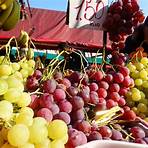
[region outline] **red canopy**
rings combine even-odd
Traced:
[[[13,36],[14,36],[18,37],[20,33],[20,30],[24,30],[28,32],[34,27],[34,32],[32,33],[31,38],[39,45],[45,45],[48,47],[47,48],[52,46],[50,45],[56,46],[61,43],[63,43],[67,42],[71,45],[89,49],[100,48],[102,48],[103,42],[103,31],[86,29],[70,29],[66,23],[66,14],[65,12],[50,10],[32,8],[32,18],[28,19],[29,20],[20,21],[14,29],[10,31],[4,32],[5,31],[0,31],[0,40],[8,39]],[[110,43],[108,39],[107,42],[107,48],[110,48]]]

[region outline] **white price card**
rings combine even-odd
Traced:
[[[108,0],[69,0],[69,5],[70,3],[69,10],[69,28],[83,28],[98,29],[102,30],[103,29],[102,25],[104,21],[107,14],[108,2]]]

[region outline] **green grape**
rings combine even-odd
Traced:
[[[19,90],[15,88],[12,88],[8,89],[8,90],[4,95],[4,99],[12,103],[17,102],[20,98],[21,100],[20,95],[21,97],[21,92]]]
[[[48,137],[48,131],[47,126],[38,124],[34,124],[33,122],[32,126],[29,127],[30,133],[30,137],[29,141],[32,143],[37,144],[42,143],[44,140],[45,139]]]
[[[137,62],[136,64],[135,62],[136,70],[141,71],[144,67],[145,66],[141,63]]]
[[[135,106],[135,102],[133,100],[129,99],[126,100],[127,104],[131,107],[134,107]]]
[[[28,67],[28,75],[32,75],[34,73],[34,69],[30,67]]]
[[[33,145],[35,144],[27,143],[23,145],[18,147],[19,148],[37,148]],[[41,146],[40,148],[42,148]],[[48,147],[47,146],[47,148],[48,148]]]
[[[138,107],[132,107],[132,110],[137,114],[139,114],[139,112],[137,108]]]
[[[24,85],[23,84],[20,80],[13,76],[11,76],[7,78],[8,88],[14,88],[18,89],[23,92],[24,90]]]
[[[126,98],[131,100],[132,94],[131,90],[130,92],[129,90],[126,94]]]
[[[3,127],[1,131],[2,136],[5,141],[7,141],[8,130],[10,129]]]
[[[131,63],[130,62],[127,66],[130,71],[130,72],[134,72],[136,69],[135,65],[134,65]]]
[[[143,83],[142,79],[135,79],[135,85],[137,86],[141,86]]]
[[[27,78],[28,76],[28,70],[26,69],[21,69],[20,72],[21,73],[23,78]]]
[[[55,140],[51,142],[51,148],[65,148],[64,144],[62,140]]]
[[[67,127],[66,123],[64,121],[60,120],[53,120],[50,124],[49,122],[48,128],[48,132],[49,138],[54,139],[59,139],[66,135],[68,130]]]
[[[13,146],[8,143],[5,143],[4,146],[3,144],[1,148],[17,148]]]
[[[3,76],[7,76],[11,74],[12,70],[11,66],[4,64],[2,65],[0,65],[0,77]]]
[[[29,114],[27,115],[33,117],[34,115],[34,111],[29,107],[23,107],[20,109],[20,113],[21,113]]]
[[[8,132],[8,141],[12,146],[16,146],[16,147],[24,145],[29,139],[29,130],[27,126],[22,124],[17,124],[13,126]]]
[[[2,95],[6,93],[8,89],[8,85],[6,81],[7,80],[1,79],[0,80],[0,95]]]
[[[142,87],[143,86],[144,88],[148,88],[148,81],[143,81]]]
[[[19,107],[24,107],[28,106],[31,102],[31,97],[29,93],[23,92],[20,97],[21,99],[18,100],[17,103]]]
[[[33,124],[36,124],[42,126],[46,126],[47,124],[47,122],[44,118],[40,117],[35,117],[33,120]]]
[[[14,77],[22,82],[23,81],[23,77],[21,73],[18,71],[17,71],[11,76],[15,76]]]
[[[134,79],[139,78],[139,71],[135,70],[135,71],[131,73],[131,77]]]
[[[59,139],[62,140],[65,145],[68,141],[68,134],[67,134],[61,138]]]
[[[4,58],[4,56],[0,56],[0,64],[1,64]]]
[[[9,101],[3,100],[1,101],[0,102],[0,118],[2,118],[8,120],[12,117],[13,111],[13,106],[12,105]]]
[[[20,113],[16,118],[15,120],[17,124],[23,124],[27,126],[31,126],[33,123],[33,118],[27,114],[23,113]]]
[[[19,63],[15,62],[11,63],[12,70],[15,71],[13,72],[20,70],[20,66]]]
[[[148,62],[148,58],[147,57],[143,57],[140,62],[144,65],[147,66]]]
[[[140,90],[141,100],[144,99],[145,99],[145,94],[141,91]]]
[[[4,140],[1,132],[0,130],[0,147],[4,144]]]
[[[146,104],[140,103],[139,103],[137,107],[138,112],[144,113],[147,112],[148,108]]]
[[[132,88],[131,89],[132,93],[136,92],[139,93],[141,92],[136,88],[134,87]]]
[[[133,92],[132,95],[132,100],[135,101],[139,101],[141,98],[141,96],[139,92]]]
[[[35,148],[50,148],[50,143],[51,143],[49,139],[47,137],[43,142],[35,145]]]
[[[146,70],[142,69],[144,70],[141,70],[139,74],[142,79],[146,80],[147,78],[147,74]]]
[[[34,60],[31,60],[27,61],[27,62],[29,66],[29,67],[34,68],[35,66],[35,61]]]
[[[27,62],[23,62],[22,64],[21,62],[21,68],[24,69],[28,69],[28,65]]]
[[[143,99],[139,100],[139,102],[144,104],[148,105],[148,100],[144,98],[145,99],[141,98]]]

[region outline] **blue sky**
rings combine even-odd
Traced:
[[[42,8],[48,9],[59,10],[65,11],[66,9],[67,4],[67,0],[30,0],[30,3],[31,7]],[[139,0],[140,2],[140,6],[143,11],[146,17],[147,15],[148,17],[148,0]]]

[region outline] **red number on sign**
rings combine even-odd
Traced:
[[[88,20],[90,20],[94,17],[96,12],[95,13],[95,9],[91,6],[87,6],[93,1],[91,0],[90,1],[86,1],[86,6],[85,11],[86,11],[84,15],[84,18]],[[87,14],[89,14],[91,10],[93,11],[91,16],[90,16],[88,19]]]
[[[82,2],[79,6],[75,7],[75,9],[79,9],[77,15],[76,20],[81,20],[81,18],[79,16],[83,5],[85,1],[86,0],[82,0]]]
[[[96,19],[100,19],[103,15],[104,11],[104,3],[102,1],[98,1],[97,5],[96,6],[96,10],[95,17]],[[102,3],[102,9],[100,11],[102,12],[96,13],[98,12],[98,8]],[[98,18],[97,14],[101,14],[100,15]]]

